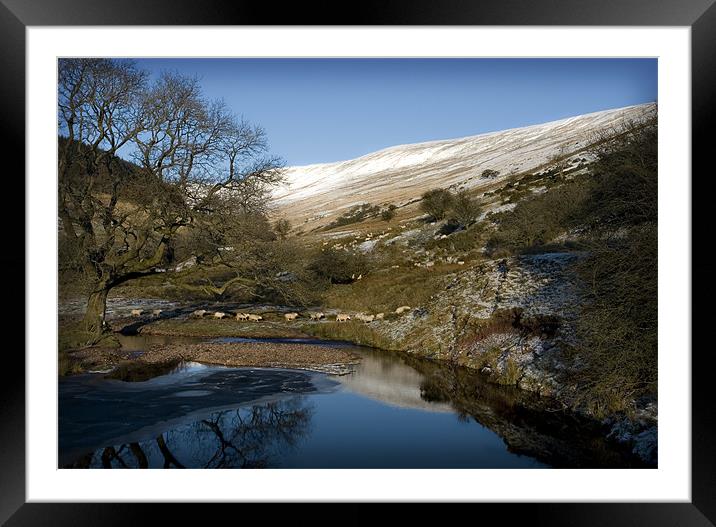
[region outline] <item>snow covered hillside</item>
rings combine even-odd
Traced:
[[[325,223],[348,210],[352,206],[362,203],[403,205],[420,197],[422,193],[433,188],[458,187],[477,189],[514,174],[532,170],[548,162],[556,156],[571,154],[587,146],[596,133],[613,127],[626,120],[638,120],[656,109],[654,103],[592,113],[543,124],[461,138],[395,146],[351,160],[335,163],[290,167],[286,171],[286,183],[275,191],[274,198],[280,214],[292,220],[295,225],[304,225],[309,228]],[[487,169],[499,172],[497,178],[482,178],[482,173]]]

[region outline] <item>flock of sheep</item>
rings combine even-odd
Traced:
[[[144,313],[144,309],[132,309],[130,314],[134,317],[140,316]],[[154,317],[159,317],[163,311],[162,309],[155,309],[151,311],[151,315]]]
[[[207,315],[220,320],[232,315],[219,311],[213,312],[213,314],[206,310],[202,309],[191,312],[188,318],[203,318]],[[384,319],[385,313],[371,314],[359,313],[354,315],[355,319],[368,323],[378,320]],[[240,321],[249,321],[258,322],[263,320],[263,316],[255,314],[238,312],[234,316],[235,320]],[[308,317],[312,320],[317,321],[327,318],[323,312],[308,312]],[[335,315],[335,321],[340,322],[345,322],[351,320],[351,315],[343,313],[339,313]],[[302,316],[298,312],[284,313],[285,320],[290,322]],[[394,312],[399,315],[411,310],[410,306],[400,306]],[[145,310],[139,309],[133,309],[130,316],[142,316]],[[158,317],[162,313],[162,309],[156,309],[151,312],[152,317]]]

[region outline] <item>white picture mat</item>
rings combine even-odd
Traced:
[[[358,27],[343,28],[171,27],[27,27],[26,225],[28,274],[26,311],[27,502],[56,501],[605,501],[691,501],[691,372],[690,150],[691,142],[690,28],[506,27],[436,27],[432,28]],[[56,60],[58,56],[148,57],[659,57],[659,469],[415,469],[307,470],[285,469],[255,470],[89,470],[57,468],[57,330],[50,317],[57,306]]]

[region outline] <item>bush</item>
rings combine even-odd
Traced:
[[[277,220],[274,226],[274,230],[279,238],[284,239],[286,238],[291,230],[291,223],[286,219],[281,219]]]
[[[488,254],[493,255],[501,253],[513,254],[547,244],[559,235],[578,225],[583,224],[585,218],[584,205],[590,198],[591,183],[586,178],[567,182],[559,187],[554,187],[543,194],[533,195],[517,204],[513,210],[500,213],[493,216],[499,227],[487,242]]]
[[[382,211],[381,212],[381,217],[384,221],[388,222],[392,220],[396,215],[395,209],[396,211],[397,207],[394,204],[390,204],[387,208]]]
[[[577,324],[579,347],[574,350],[574,379],[580,388],[578,402],[599,416],[621,411],[629,412],[639,397],[656,397],[658,362],[658,319],[657,128],[656,119],[640,123],[628,123],[600,142],[597,160],[592,167],[594,185],[584,208],[585,219],[592,235],[586,245],[590,255],[578,265],[578,273],[582,277],[588,300],[582,308]]]
[[[621,128],[613,132],[614,137],[606,140],[597,147],[598,160],[591,167],[590,173],[596,183],[585,212],[591,227],[600,230],[609,230],[657,220],[658,202],[658,180],[657,176],[658,148],[657,126],[655,121],[644,123],[628,123]]]
[[[482,172],[481,177],[483,179],[492,179],[496,177],[501,173],[499,172],[491,169],[487,169]]]
[[[368,263],[366,258],[361,253],[352,251],[347,251],[331,248],[326,248],[318,253],[314,260],[309,267],[320,279],[326,280],[333,284],[347,284],[353,282],[353,276],[367,272]]]
[[[574,353],[575,367],[573,377],[580,387],[580,401],[598,416],[617,411],[628,411],[636,398],[646,395],[655,395],[657,388],[658,348],[657,275],[658,261],[656,224],[636,228],[625,237],[592,242],[589,257],[579,264],[578,271],[587,287],[588,301],[582,309],[577,328],[580,346]]]
[[[378,215],[380,211],[380,207],[368,203],[364,203],[355,206],[325,227],[325,231],[337,227],[361,222],[370,217],[374,217]]]
[[[473,224],[478,219],[480,212],[480,208],[476,200],[471,197],[467,191],[459,191],[454,197],[450,209],[450,218],[463,227],[467,227]]]
[[[482,223],[476,223],[466,229],[460,230],[453,229],[450,232],[442,230],[438,231],[442,234],[449,234],[449,237],[443,239],[439,238],[430,240],[425,244],[425,248],[429,250],[438,248],[448,251],[452,254],[459,253],[466,253],[483,247],[485,243],[486,234],[486,226]]]
[[[442,220],[450,209],[453,203],[454,196],[447,189],[436,189],[423,193],[420,205],[421,210],[428,214],[435,220]]]

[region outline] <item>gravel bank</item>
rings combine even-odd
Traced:
[[[340,375],[350,373],[353,365],[359,363],[359,357],[344,349],[312,344],[290,343],[241,342],[239,343],[213,343],[153,345],[146,352],[130,355],[106,350],[90,348],[71,353],[72,357],[81,361],[85,370],[97,369],[100,364],[105,368],[122,363],[126,366],[136,366],[175,363],[181,361],[189,361],[235,367],[268,367],[302,369]]]

